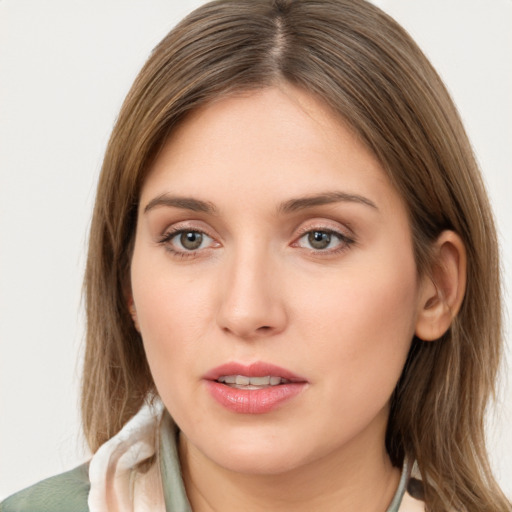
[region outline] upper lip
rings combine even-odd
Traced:
[[[288,370],[273,364],[264,362],[257,362],[249,364],[244,364],[236,362],[228,362],[210,370],[204,375],[203,379],[213,381],[218,380],[220,376],[241,375],[249,377],[260,377],[271,376],[280,377],[291,382],[306,382],[308,380]]]

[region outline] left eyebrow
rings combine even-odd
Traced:
[[[369,199],[360,195],[347,193],[339,191],[335,191],[309,196],[302,197],[288,200],[282,203],[278,208],[278,213],[292,213],[301,210],[313,207],[340,202],[358,203],[372,208],[378,210],[377,205]]]

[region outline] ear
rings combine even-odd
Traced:
[[[139,326],[137,313],[132,295],[130,294],[128,298],[128,307],[130,315],[132,318],[135,327],[138,332],[140,333],[140,326]]]
[[[442,232],[433,246],[433,262],[431,273],[425,276],[421,285],[420,300],[415,333],[417,337],[425,341],[433,341],[438,339],[448,330],[462,303],[466,287],[466,267],[467,263],[465,246],[461,238],[455,232],[446,230]]]

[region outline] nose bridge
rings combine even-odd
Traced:
[[[277,272],[276,263],[268,247],[264,244],[257,244],[255,239],[234,248],[226,262],[220,302],[219,307],[218,321],[221,328],[239,337],[248,338],[260,336],[281,331],[286,323],[286,314],[281,294]]]

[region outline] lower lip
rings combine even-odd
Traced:
[[[209,391],[213,397],[220,405],[233,412],[241,414],[261,414],[269,412],[275,409],[299,394],[306,386],[306,382],[290,383],[259,389],[240,389],[231,387],[216,381],[206,381]]]

